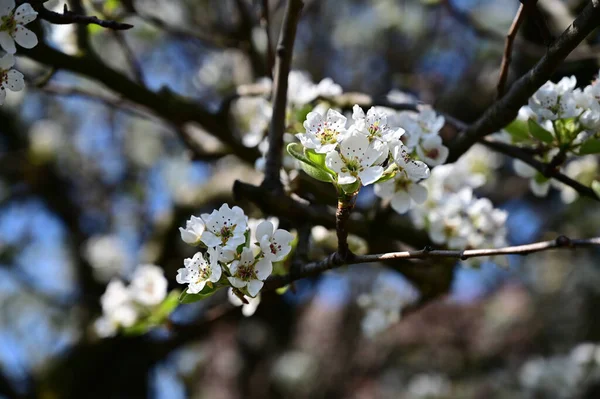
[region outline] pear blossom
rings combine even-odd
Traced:
[[[147,264],[145,265],[139,265],[134,272],[129,289],[133,298],[136,302],[145,306],[154,306],[159,304],[166,298],[168,285],[167,279],[165,278],[163,269],[155,265]]]
[[[0,105],[3,105],[6,95],[6,89],[13,91],[21,91],[24,87],[24,77],[22,73],[11,68],[15,65],[15,60],[13,54],[6,54],[0,58]]]
[[[223,204],[218,210],[214,210],[211,214],[203,214],[202,219],[205,223],[206,228],[201,235],[201,241],[208,247],[222,247],[225,249],[235,251],[239,245],[243,244],[246,240],[245,234],[247,226],[247,219],[242,209],[237,206],[230,208],[227,204]]]
[[[130,292],[122,281],[115,279],[110,281],[105,291],[100,300],[103,312],[103,316],[97,320],[94,326],[97,334],[102,337],[112,336],[115,335],[119,327],[131,327],[138,319],[139,315]]]
[[[355,123],[354,127],[357,132],[364,134],[371,140],[376,139],[389,143],[396,143],[404,133],[404,129],[400,128],[391,128],[388,124],[386,114],[375,107],[372,107],[367,111],[366,116],[363,110],[359,105],[355,104],[353,108],[353,113],[352,118]]]
[[[428,178],[430,174],[430,168],[423,162],[412,159],[408,149],[401,143],[399,143],[392,148],[392,156],[397,167],[400,173],[405,175],[410,180],[417,181]]]
[[[256,233],[257,241],[263,253],[265,258],[273,262],[277,262],[283,260],[288,255],[291,250],[291,243],[293,239],[293,235],[286,230],[280,229],[275,230],[274,225],[268,221],[264,221],[258,225],[256,229]]]
[[[15,42],[21,46],[28,49],[35,47],[38,43],[36,35],[24,26],[36,19],[37,13],[30,4],[24,3],[15,9],[15,0],[0,0],[0,45],[7,53],[12,54],[16,53],[16,49]]]
[[[582,110],[577,107],[573,94],[573,90],[576,84],[576,80],[573,75],[572,77],[565,77],[555,84],[549,81],[539,88],[529,100],[529,107],[541,118],[551,120],[574,117],[580,114]]]
[[[464,249],[468,242],[467,238],[470,232],[471,228],[469,225],[465,224],[460,216],[456,215],[449,216],[439,211],[434,211],[429,217],[430,223],[429,236],[433,242],[440,245],[445,244],[450,248],[457,249]]]
[[[192,216],[186,223],[186,228],[184,229],[180,227],[179,229],[181,236],[182,240],[186,243],[192,245],[196,245],[200,242],[202,234],[203,234],[206,228],[204,221],[200,217]]]
[[[330,78],[326,78],[322,80],[317,84],[314,84],[309,75],[305,72],[293,70],[289,72],[288,81],[288,100],[291,105],[297,107],[301,107],[314,101],[319,97],[329,97],[342,94],[342,88]]]
[[[253,315],[256,311],[261,300],[260,294],[253,298],[245,296],[244,297],[247,303],[245,303],[234,293],[233,288],[228,288],[228,299],[231,304],[237,307],[242,307],[242,313],[245,317],[249,317]]]
[[[83,255],[93,268],[93,273],[95,278],[101,281],[106,282],[117,275],[122,274],[128,263],[128,255],[120,238],[116,235],[95,235],[86,241],[82,249]]]
[[[429,107],[420,109],[418,113],[410,112],[402,112],[398,114],[398,125],[402,127],[406,132],[401,139],[405,146],[412,150],[412,149],[416,147],[420,140],[430,137],[438,136],[440,131],[445,124],[445,120],[443,116],[439,116]]]
[[[517,159],[513,159],[513,166],[516,174],[522,177],[529,178],[529,185],[532,192],[535,196],[540,197],[544,197],[548,194],[550,187],[550,180],[546,178],[540,173],[535,169],[526,163]]]
[[[398,213],[402,214],[408,211],[411,207],[413,203],[420,204],[424,203],[427,198],[427,191],[426,187],[411,180],[404,175],[399,173],[392,179],[375,185],[375,194],[382,198],[391,200],[390,205]]]
[[[266,278],[272,273],[273,267],[271,261],[265,258],[255,258],[253,250],[245,247],[242,252],[239,260],[234,260],[229,267],[231,275],[228,279],[232,286],[236,288],[242,288],[246,287],[249,295],[255,297],[263,286]]]
[[[207,250],[208,259],[200,252],[196,253],[192,258],[188,258],[184,260],[184,268],[180,268],[176,277],[176,281],[180,284],[188,284],[187,292],[194,294],[201,292],[207,284],[219,282],[222,274],[222,269],[218,262],[218,249],[213,247]]]
[[[431,166],[441,165],[447,160],[449,153],[449,149],[442,144],[442,140],[440,136],[428,136],[420,141],[419,145],[416,148],[417,154],[422,161]]]
[[[578,89],[574,90],[573,95],[574,100],[577,107],[583,110],[583,111],[579,117],[579,122],[586,128],[596,130],[600,128],[600,104],[589,88],[592,86],[587,86],[584,90]]]
[[[338,144],[347,134],[345,126],[347,119],[340,113],[332,109],[328,109],[325,119],[319,112],[309,112],[306,119],[303,124],[306,134],[300,133],[295,135],[301,142],[303,146],[310,149],[314,149],[318,153],[327,153],[334,150]]]
[[[381,142],[375,141],[369,143],[369,139],[365,136],[360,134],[352,134],[340,143],[340,152],[335,151],[331,151],[327,153],[325,162],[328,167],[338,173],[338,184],[350,184],[359,180],[364,185],[368,185],[373,183],[379,179],[383,174],[383,166],[373,165],[380,157],[383,151]]]

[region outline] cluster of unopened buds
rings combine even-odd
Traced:
[[[24,26],[36,19],[37,13],[30,4],[25,3],[16,8],[15,0],[0,0],[0,48],[4,51],[4,55],[0,56],[0,106],[4,103],[7,89],[15,92],[20,91],[24,88],[24,77],[22,73],[14,69],[15,61],[14,55],[17,50],[15,43],[26,49],[30,49],[36,46],[38,42],[36,35]]]
[[[236,206],[231,208],[225,203],[218,210],[214,210],[211,214],[203,214],[199,217],[193,216],[187,222],[185,228],[180,228],[182,240],[188,244],[203,247],[206,251],[199,251],[193,257],[184,260],[184,267],[178,270],[177,283],[187,284],[185,295],[187,302],[195,295],[199,299],[213,293],[216,289],[228,286],[233,287],[233,292],[240,296],[256,297],[273,270],[273,263],[283,261],[290,252],[292,247],[293,235],[288,231],[276,228],[271,221],[266,220],[259,223],[253,231],[250,230],[248,220],[242,209]]]

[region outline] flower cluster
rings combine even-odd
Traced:
[[[389,123],[388,118],[389,113],[386,109],[371,107],[366,114],[359,105],[353,107],[352,122],[348,128],[347,118],[339,112],[330,108],[325,115],[315,111],[309,112],[303,125],[306,132],[295,135],[303,147],[302,151],[294,151],[293,147],[288,146],[288,151],[299,160],[304,171],[319,180],[330,181],[340,187],[347,193],[354,193],[364,186],[376,183],[375,191],[379,196],[391,199],[392,205],[397,211],[402,213],[409,209],[412,200],[418,203],[425,201],[427,194],[418,182],[429,177],[429,167],[417,158],[416,146],[411,148],[405,145],[402,139],[406,131],[402,127]]]
[[[429,193],[428,197],[424,204],[411,210],[411,217],[416,227],[427,229],[430,239],[435,243],[453,249],[479,248],[488,246],[495,247],[501,247],[506,245],[506,230],[505,223],[508,215],[505,211],[495,208],[490,200],[486,198],[478,198],[474,196],[473,189],[483,184],[480,179],[472,179],[469,173],[464,173],[466,166],[461,161],[454,164],[441,165],[433,169],[430,177],[425,183]],[[483,258],[477,258],[469,261],[478,262]]]
[[[151,314],[153,310],[161,304],[167,295],[167,281],[161,268],[155,265],[145,264],[137,267],[128,286],[121,280],[115,279],[110,281],[105,292],[101,298],[101,303],[103,314],[95,323],[95,330],[99,337],[114,336],[119,329],[125,329],[133,327],[136,323]]]
[[[13,69],[15,62],[14,55],[17,49],[15,42],[21,46],[28,49],[35,47],[38,43],[36,35],[24,26],[36,19],[37,13],[27,2],[16,8],[15,0],[0,0],[0,47],[5,53],[0,59],[0,105],[2,105],[6,97],[6,90],[17,91],[21,91],[24,87],[24,82],[23,75],[19,72]]]
[[[568,160],[568,155],[582,156],[600,153],[600,79],[581,89],[576,87],[576,77],[563,77],[558,83],[546,82],[529,100],[528,106],[522,107],[516,120],[504,129],[510,141],[518,145],[534,147],[536,151],[536,159],[545,163],[555,162],[564,169],[564,162]],[[519,161],[515,161],[514,166],[516,174],[530,179],[530,188],[534,195],[541,197],[546,196],[552,185],[562,190],[563,185],[552,181],[541,173]],[[562,196],[566,203],[571,201],[577,196],[570,193]],[[585,183],[591,184],[594,180]]]
[[[291,251],[292,234],[282,229],[276,229],[274,223],[265,220],[257,225],[252,233],[249,228],[248,219],[241,208],[235,206],[231,208],[224,203],[218,210],[214,210],[211,214],[203,214],[199,217],[193,216],[187,221],[185,228],[180,228],[182,240],[191,245],[201,245],[207,249],[203,252],[198,252],[191,258],[184,260],[184,267],[178,270],[177,283],[189,285],[185,293],[207,295],[222,286],[233,286],[237,293],[255,298],[263,286],[266,279],[273,271],[273,262],[281,262]],[[254,239],[250,238],[253,233]]]

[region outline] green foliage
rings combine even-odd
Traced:
[[[216,284],[206,285],[201,292],[196,294],[192,294],[187,292],[187,288],[182,292],[178,299],[179,303],[183,304],[187,304],[196,302],[204,299],[214,294],[220,287]]]
[[[579,154],[582,155],[592,154],[596,154],[600,153],[600,139],[595,138],[591,138],[586,141],[580,146],[579,150]]]
[[[313,152],[305,151],[302,145],[298,143],[292,143],[287,146],[287,150],[290,155],[299,160],[302,170],[310,176],[320,181],[327,182],[335,182],[335,177],[330,173],[332,173],[324,164],[324,154],[317,154]],[[322,160],[317,157],[322,155]]]
[[[503,129],[512,136],[514,142],[519,142],[526,141],[530,139],[529,135],[529,131],[527,123],[518,119],[516,119]]]
[[[163,325],[170,315],[176,308],[179,304],[179,300],[180,294],[179,290],[172,290],[169,294],[162,302],[153,309],[151,311],[148,315],[130,327],[123,329],[123,335],[140,335],[145,333],[157,326]]]
[[[554,136],[548,131],[541,126],[535,121],[533,119],[529,119],[528,122],[529,132],[532,136],[541,141],[549,144],[554,141]]]

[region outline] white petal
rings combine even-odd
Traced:
[[[248,283],[248,293],[253,297],[254,297],[258,294],[260,290],[264,285],[263,281],[253,280]]]
[[[209,278],[210,281],[215,283],[219,281],[221,277],[222,273],[222,271],[221,267],[217,264],[217,265],[211,267],[211,275]]]
[[[19,24],[25,25],[35,20],[38,14],[32,7],[29,3],[24,3],[15,10],[14,17],[15,21]]]
[[[199,240],[198,236],[180,227],[179,229],[181,237],[181,238],[185,243],[190,244],[196,244]]]
[[[348,173],[340,173],[338,176],[338,184],[351,184],[355,182],[356,182],[356,177],[353,176]]]
[[[248,283],[236,277],[228,277],[228,279],[232,286],[238,288],[242,288],[246,286],[247,284]]]
[[[15,43],[13,39],[8,32],[4,31],[0,31],[0,47],[9,54],[13,54],[17,52],[16,51]],[[0,68],[2,68],[1,65]]]
[[[364,119],[365,118],[365,114],[363,109],[357,104],[356,103],[353,107],[353,112],[352,119],[356,121],[360,119]]]
[[[402,191],[398,191],[392,198],[391,203],[392,208],[398,213],[402,214],[409,210],[411,203],[411,199],[407,192]]]
[[[206,281],[204,280],[198,280],[200,281],[196,281],[189,284],[187,291],[188,292],[192,294],[196,294],[202,291],[206,285]]]
[[[4,16],[8,16],[14,10],[15,6],[15,1],[13,0],[0,0],[0,17]]]
[[[328,153],[327,153],[325,162],[327,167],[332,170],[338,173],[340,173],[342,168],[346,165],[345,164],[337,151],[332,151]]]
[[[221,244],[221,239],[216,236],[216,235],[209,231],[204,231],[201,236],[201,240],[205,245],[209,247],[213,247],[220,246]]]
[[[260,259],[255,266],[255,270],[257,277],[261,280],[265,280],[271,274],[273,269],[271,261],[270,261],[266,259]]]
[[[427,199],[428,192],[426,187],[423,186],[419,184],[411,184],[408,190],[408,192],[411,198],[418,204],[423,204]]]
[[[30,49],[34,47],[38,44],[38,40],[36,35],[33,32],[21,25],[17,25],[17,26],[13,34],[13,37],[18,44],[26,49]]]
[[[359,173],[359,176],[363,185],[368,185],[373,183],[378,180],[382,176],[384,171],[383,167],[379,166],[371,167],[365,169]]]
[[[274,235],[273,234],[274,227],[272,223],[268,221],[263,221],[256,227],[256,231],[255,235],[258,241],[262,240],[265,235],[269,238]]]
[[[179,270],[178,268],[178,273],[176,277],[176,279],[177,283],[181,284],[185,284],[189,282],[189,270],[186,268],[180,268]]]

